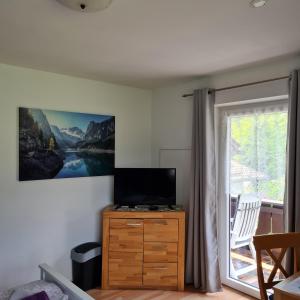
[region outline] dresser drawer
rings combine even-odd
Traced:
[[[115,252],[109,252],[109,282],[110,286],[135,287],[141,287],[142,285],[143,255],[142,253]]]
[[[109,238],[109,251],[137,252],[143,252],[143,220],[139,219],[110,219]]]
[[[144,245],[144,262],[154,263],[157,262],[157,263],[164,262],[177,262],[178,250],[178,244],[176,243],[151,242],[145,242]]]
[[[144,263],[143,279],[143,283],[144,287],[165,287],[176,288],[177,286],[177,263]]]
[[[178,240],[178,220],[176,219],[145,219],[144,222],[144,241],[154,241],[159,242],[157,241],[166,242],[177,242]]]

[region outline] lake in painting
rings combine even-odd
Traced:
[[[115,156],[115,118],[112,116],[88,114],[26,108],[19,108],[19,180],[35,180],[57,178],[65,178],[113,175]]]
[[[64,166],[54,178],[65,178],[76,177],[95,176],[106,175],[111,173],[111,167],[114,162],[114,155],[109,153],[95,154],[85,154],[78,152],[68,151],[70,152],[65,152]]]

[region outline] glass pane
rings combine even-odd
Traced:
[[[231,218],[230,223],[230,276],[247,284],[258,287],[256,271],[255,251],[252,242],[252,236],[256,234],[266,234],[278,232],[283,232],[283,203],[285,184],[286,154],[287,126],[287,112],[256,113],[245,115],[233,116],[229,117],[230,141],[230,214]],[[270,272],[273,263],[267,255],[263,262],[266,275]]]

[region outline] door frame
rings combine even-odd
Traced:
[[[259,99],[228,103],[216,104],[215,107],[215,126],[216,132],[215,139],[216,151],[215,149],[217,172],[217,182],[218,222],[218,239],[219,249],[220,271],[222,284],[226,285],[237,290],[256,298],[260,299],[259,289],[251,286],[236,279],[230,277],[230,263],[229,259],[230,251],[230,209],[229,192],[226,196],[226,186],[221,186],[222,192],[220,189],[220,177],[226,171],[221,163],[224,162],[224,156],[227,151],[224,147],[224,143],[221,142],[221,138],[224,138],[223,134],[224,132],[223,126],[228,121],[223,119],[226,112],[236,108],[244,108],[248,106],[257,107],[269,106],[278,102],[284,105],[288,105],[288,95],[283,95],[281,96],[271,97]],[[228,138],[229,131],[225,130]],[[223,198],[226,201],[222,201]]]

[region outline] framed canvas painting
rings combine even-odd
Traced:
[[[113,174],[115,158],[115,120],[114,116],[59,111],[19,107],[19,181],[48,179],[111,175]]]

